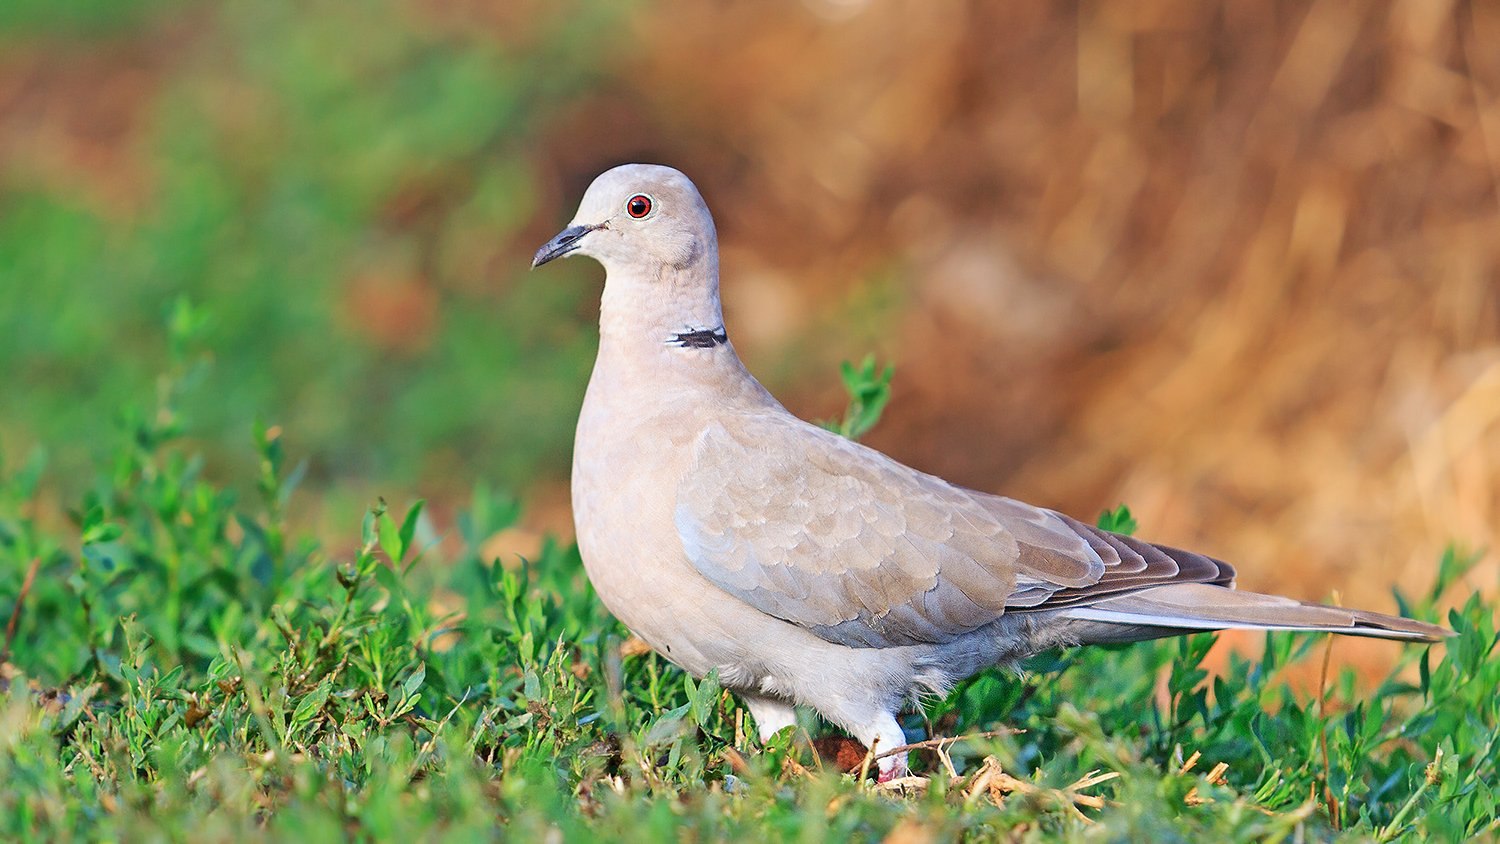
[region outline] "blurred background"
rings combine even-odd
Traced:
[[[833,417],[843,405],[836,364],[874,351],[897,366],[892,407],[867,441],[927,471],[1085,516],[1126,501],[1152,539],[1201,549],[1241,564],[1243,585],[1390,609],[1389,585],[1425,588],[1444,545],[1493,546],[1500,531],[1500,34],[1500,4],[1412,0],[1022,2],[383,0],[228,3],[8,0],[0,6],[0,448],[11,465],[39,444],[50,450],[49,493],[62,502],[87,485],[115,432],[116,407],[148,402],[169,356],[163,322],[181,295],[204,309],[211,368],[187,398],[186,419],[215,476],[250,478],[252,420],[273,422],[310,471],[294,506],[304,527],[347,542],[366,503],[431,498],[438,523],[483,480],[527,500],[529,532],[505,539],[521,552],[543,531],[571,532],[565,485],[573,423],[592,360],[601,270],[583,260],[527,272],[531,252],[565,223],[595,173],[626,160],[675,164],[699,184],[720,224],[728,328],[753,371],[802,416]],[[1494,556],[1469,577],[1493,585]]]

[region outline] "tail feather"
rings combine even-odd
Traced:
[[[1368,611],[1305,603],[1289,598],[1243,591],[1202,583],[1185,583],[1153,587],[1062,610],[1059,615],[1080,621],[1181,630],[1254,629],[1329,632],[1350,635],[1399,640],[1437,642],[1455,634],[1445,628],[1415,620]]]

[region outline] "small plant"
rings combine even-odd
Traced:
[[[1122,504],[1115,509],[1103,511],[1097,522],[1097,526],[1104,530],[1127,535],[1134,535],[1139,525],[1128,507]]]
[[[842,419],[823,422],[821,426],[852,440],[858,440],[871,430],[878,422],[891,397],[891,382],[894,375],[894,368],[891,364],[879,369],[874,355],[869,355],[857,366],[845,360],[841,365],[841,377],[843,385],[850,398]]]

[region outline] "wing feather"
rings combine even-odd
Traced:
[[[1209,558],[1102,531],[1052,511],[961,488],[905,466],[880,453],[789,416],[761,414],[709,426],[695,441],[691,463],[676,493],[675,521],[687,559],[713,583],[766,613],[807,628],[830,641],[861,647],[947,642],[995,621],[1007,611],[1033,612],[1083,605],[1161,584],[1187,582],[1230,585],[1234,570]]]

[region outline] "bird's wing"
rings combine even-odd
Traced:
[[[854,646],[888,646],[946,642],[992,622],[1007,612],[1059,608],[1168,582],[1230,583],[1233,570],[1210,559],[1103,532],[1049,510],[960,488],[905,466],[873,450],[786,415],[758,414],[731,417],[706,429],[696,440],[690,468],[676,491],[675,522],[686,556],[712,583],[768,614],[810,629],[827,640]]]

